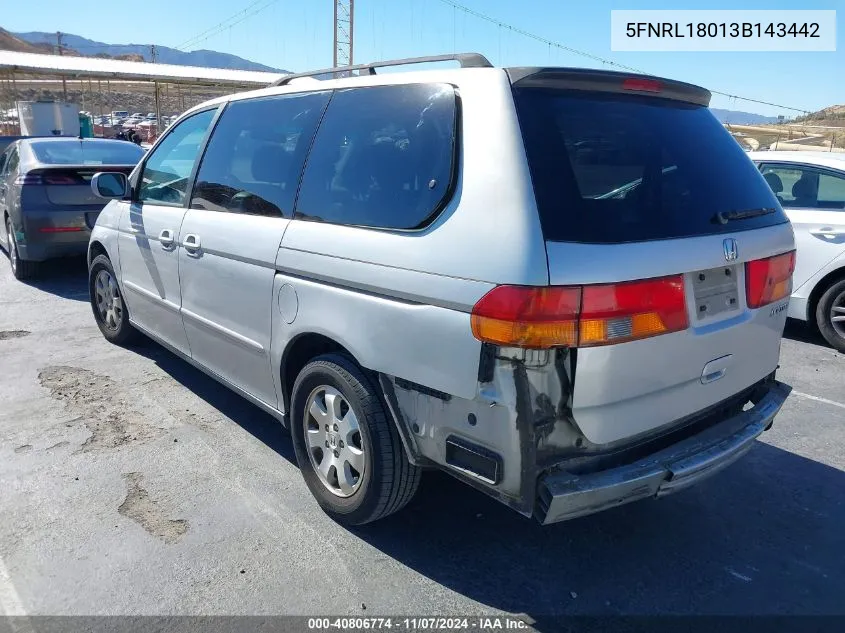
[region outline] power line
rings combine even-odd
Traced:
[[[183,43],[175,48],[182,50],[188,47],[196,45],[238,24],[277,3],[280,0],[257,0],[245,8]],[[251,12],[249,12],[253,7],[264,4]]]
[[[474,17],[478,18],[515,33],[547,45],[609,66],[642,74],[652,74],[645,71],[607,59],[597,55],[571,47],[562,44],[504,22],[451,0],[439,0],[443,3]],[[811,113],[811,110],[792,107],[710,89],[711,93],[730,98],[784,109],[804,113]]]

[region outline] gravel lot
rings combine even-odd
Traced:
[[[736,614],[842,614],[845,583],[845,390],[843,358],[798,324],[789,324],[782,348],[780,377],[796,390],[772,428],[746,458],[698,487],[663,500],[636,503],[594,516],[544,528],[440,473],[427,474],[416,499],[402,514],[354,532],[340,528],[321,512],[301,480],[288,436],[271,418],[152,342],[130,352],[107,344],[95,326],[87,299],[84,260],[56,262],[40,282],[17,283],[0,255],[0,612],[27,614],[528,614],[539,629],[554,614],[679,613]]]

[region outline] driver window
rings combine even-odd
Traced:
[[[184,120],[175,127],[171,131],[151,153],[144,165],[139,188],[138,201],[149,202],[171,206],[182,206],[186,199],[191,172],[198,157],[199,150],[217,110],[213,109],[195,114]]]

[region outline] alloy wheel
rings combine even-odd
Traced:
[[[10,261],[11,268],[13,272],[17,272],[18,259],[16,245],[14,238],[11,222],[7,219],[6,223],[7,237],[7,250]]]
[[[123,306],[118,289],[117,284],[112,274],[108,270],[102,269],[97,273],[94,286],[95,298],[98,313],[104,325],[109,329],[115,331],[120,327],[123,311]]]
[[[845,338],[845,291],[842,291],[832,302],[829,316],[832,327],[840,337]]]
[[[331,492],[339,497],[349,497],[357,491],[362,483],[365,466],[365,458],[360,426],[355,412],[341,393],[335,388],[328,386],[320,386],[312,391],[307,401],[305,415],[303,416],[306,445],[311,463],[321,483]]]

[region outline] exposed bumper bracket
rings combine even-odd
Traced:
[[[643,498],[664,496],[688,487],[723,469],[747,453],[758,436],[769,427],[791,391],[790,386],[772,380],[767,391],[753,407],[703,432],[630,464],[586,475],[577,475],[563,471],[542,476],[538,483],[537,517],[544,524],[575,518]],[[739,429],[725,436],[726,429],[735,429],[739,425]]]

